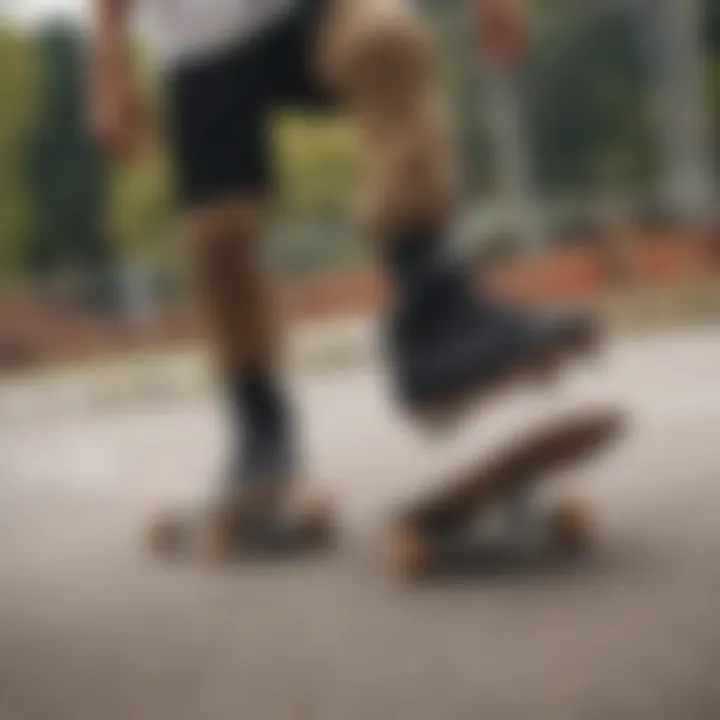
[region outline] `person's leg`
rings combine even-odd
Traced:
[[[458,193],[458,171],[455,152],[449,130],[448,106],[439,76],[437,52],[433,36],[410,3],[403,0],[326,0],[326,15],[320,27],[317,49],[318,71],[325,82],[336,91],[343,106],[356,118],[363,143],[363,156],[367,171],[363,213],[372,237],[387,250],[404,242],[408,235],[442,234],[454,214]]]
[[[267,78],[262,77],[262,48],[252,44],[172,71],[167,85],[171,139],[182,206],[182,224],[194,271],[202,310],[211,337],[232,424],[232,457],[226,480],[220,486],[220,492],[240,490],[252,485],[285,483],[294,470],[294,440],[288,402],[278,376],[278,333],[270,281],[264,265],[263,246],[272,191],[265,123],[269,93]]]
[[[457,410],[479,390],[522,369],[543,365],[587,338],[590,325],[574,318],[550,321],[515,312],[475,295],[472,281],[448,256],[447,240],[456,209],[459,188],[457,160],[448,119],[448,106],[439,75],[439,64],[433,36],[408,0],[326,0],[326,13],[319,27],[316,50],[317,72],[356,118],[363,141],[363,154],[368,170],[365,217],[388,275],[394,303],[389,335],[389,348],[400,396],[411,411]]]
[[[231,484],[285,483],[293,471],[293,448],[292,425],[286,396],[279,377],[278,326],[270,280],[263,261],[263,242],[267,229],[268,213],[264,199],[248,193],[206,204],[189,213],[186,219],[186,231],[196,276],[199,296],[214,349],[232,424],[233,457],[229,470]]]

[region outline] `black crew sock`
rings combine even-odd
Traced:
[[[235,419],[249,432],[267,432],[271,433],[281,431],[287,425],[287,405],[285,397],[276,379],[271,372],[260,369],[256,369],[232,378],[230,382],[230,398]]]
[[[442,267],[446,264],[445,249],[441,233],[434,231],[416,231],[399,236],[388,243],[385,251],[384,260],[387,271],[396,289],[403,293],[411,290],[424,282],[426,278],[431,277],[441,271]]]
[[[442,309],[458,301],[462,304],[469,299],[470,283],[465,270],[451,254],[443,232],[436,230],[431,230],[406,234],[395,238],[394,242],[389,243],[384,256],[385,266],[391,282],[393,292],[399,303],[407,308],[414,308],[419,315],[427,313],[442,315]]]
[[[242,480],[252,481],[261,479],[266,475],[274,475],[276,469],[280,472],[292,470],[289,466],[293,460],[293,432],[290,405],[281,385],[271,371],[264,369],[254,369],[229,379],[229,397],[235,429],[235,453],[238,465],[234,471],[240,474]]]

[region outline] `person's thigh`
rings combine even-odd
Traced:
[[[330,0],[298,0],[290,12],[275,23],[236,47],[218,52],[214,57],[194,60],[168,71],[166,86],[171,157],[176,176],[178,194],[183,207],[193,207],[224,198],[251,195],[272,195],[274,190],[269,121],[272,113],[287,107],[310,109],[335,110],[337,99],[320,77],[316,68],[315,53],[320,25]]]
[[[269,84],[256,62],[258,51],[254,46],[242,46],[222,52],[211,58],[203,58],[174,68],[168,72],[166,91],[171,161],[179,201],[184,211],[231,197],[268,194],[271,184],[266,124]]]

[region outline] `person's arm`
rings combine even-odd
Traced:
[[[512,65],[522,51],[526,41],[526,25],[525,0],[470,0],[474,5],[484,52],[491,61],[499,65]]]
[[[91,22],[89,48],[89,121],[92,134],[105,151],[115,156],[128,156],[136,150],[140,137],[142,115],[141,110],[140,90],[135,80],[130,55],[129,30],[133,0],[90,0]]]

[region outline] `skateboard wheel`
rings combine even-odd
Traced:
[[[577,554],[588,548],[592,537],[594,522],[592,511],[587,504],[579,501],[567,501],[554,509],[551,514],[549,526],[551,546],[564,554]]]
[[[306,527],[306,532],[302,533],[312,545],[327,545],[337,536],[337,522],[334,502],[330,494],[318,493],[305,505],[301,516],[305,516],[305,521],[300,523]]]
[[[185,538],[184,526],[179,516],[170,513],[166,513],[153,519],[148,529],[147,536],[147,542],[149,547],[152,552],[162,555],[179,555],[184,544]]]
[[[313,536],[320,542],[331,542],[337,534],[337,520],[334,505],[331,498],[327,497],[318,504],[315,510],[315,515],[313,525]]]
[[[337,533],[337,522],[334,498],[330,492],[322,490],[313,489],[304,493],[292,503],[289,510],[290,518],[297,518],[290,524],[297,525],[300,536],[313,544],[323,545],[331,542]]]
[[[202,562],[213,565],[225,563],[238,556],[242,549],[240,544],[236,540],[233,520],[228,513],[220,513],[213,517],[205,518],[198,526],[193,550],[197,558]]]
[[[237,550],[234,546],[232,533],[228,518],[220,517],[194,518],[181,512],[167,512],[154,519],[148,530],[147,539],[150,550],[158,555],[166,557],[176,557],[186,554],[192,555],[203,561],[215,563],[223,562],[230,558]]]
[[[390,534],[387,549],[390,567],[403,578],[409,580],[417,579],[429,570],[432,559],[432,551],[427,539],[415,529],[400,526],[393,529]]]

